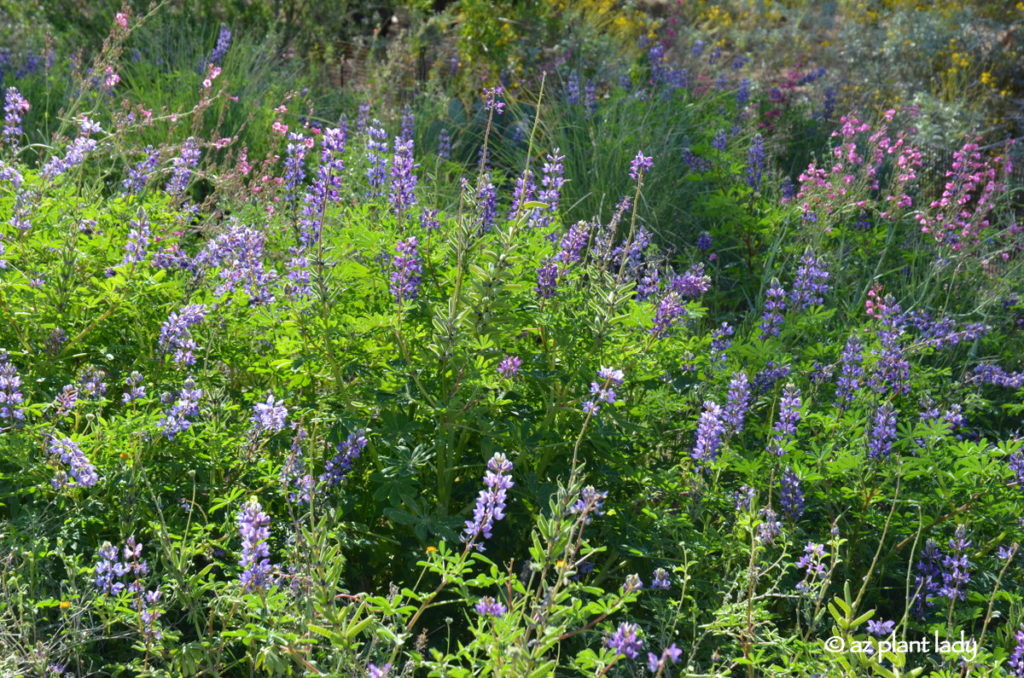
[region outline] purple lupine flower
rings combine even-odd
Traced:
[[[645,227],[639,227],[632,242],[618,246],[610,252],[608,256],[603,258],[613,271],[618,271],[621,267],[623,261],[625,261],[625,267],[624,272],[629,279],[637,279],[645,262],[645,253],[651,242],[651,234]],[[648,293],[654,290],[649,289]]]
[[[756,495],[756,491],[748,485],[744,484],[737,490],[733,493],[734,507],[737,513],[745,512],[750,510]]]
[[[379,121],[374,120],[371,126],[367,128],[366,147],[366,155],[368,166],[365,173],[371,189],[371,195],[379,196],[388,176],[388,144],[386,140],[386,133]]]
[[[886,300],[885,308],[880,327],[877,333],[881,344],[880,356],[875,366],[875,370],[869,380],[869,384],[878,394],[904,394],[910,391],[909,381],[910,366],[904,355],[901,340],[904,332],[900,318],[900,307],[890,300]]]
[[[123,192],[128,195],[135,195],[142,192],[149,180],[150,176],[155,170],[159,161],[159,153],[157,149],[152,146],[146,146],[143,150],[145,157],[130,168],[125,179],[122,184]]]
[[[705,272],[704,265],[702,262],[694,265],[681,276],[674,276],[668,283],[670,288],[684,298],[695,298],[707,292],[710,288],[711,279]]]
[[[100,480],[95,467],[85,455],[74,441],[66,437],[51,437],[49,451],[52,456],[59,456],[62,463],[68,467],[67,471],[59,471],[57,475],[51,482],[55,490],[69,484],[68,478],[74,481],[76,486],[91,487],[97,484]]]
[[[250,305],[268,305],[274,301],[273,284],[277,276],[276,271],[265,264],[264,259],[266,235],[254,229],[235,223],[227,230],[208,243],[206,247],[195,257],[195,264],[205,269],[219,268],[218,275],[220,282],[214,290],[214,294],[221,296],[234,292],[240,286],[248,293]]]
[[[22,380],[6,352],[0,350],[0,421],[14,422],[24,420],[24,410],[21,406],[25,400],[21,388]]]
[[[712,237],[708,232],[704,231],[699,234],[696,244],[697,248],[703,253],[706,253],[712,246]]]
[[[763,137],[758,133],[753,139],[752,144],[748,152],[746,175],[746,183],[752,189],[757,190],[760,185],[765,164],[765,153]]]
[[[40,172],[46,179],[53,179],[64,174],[71,169],[84,163],[86,156],[96,148],[97,144],[96,140],[86,137],[77,137],[69,144],[63,157],[53,156],[45,162]]]
[[[1009,468],[1015,473],[1016,482],[1020,488],[1024,489],[1024,450],[1019,449],[1018,451],[1010,454],[1007,461]]]
[[[653,573],[650,588],[660,590],[668,590],[671,586],[671,580],[668,572],[663,568],[656,568]]]
[[[501,362],[500,362],[497,370],[500,376],[505,379],[510,379],[518,375],[523,361],[517,356],[505,356]]]
[[[400,131],[400,139],[412,142],[414,138],[415,126],[415,117],[411,107],[407,106],[403,109],[401,118]]]
[[[896,435],[896,412],[892,404],[887,401],[877,408],[874,416],[869,438],[868,453],[869,458],[874,459],[886,458],[890,455]]]
[[[66,384],[55,398],[53,403],[58,417],[64,416],[71,412],[77,404],[79,394],[77,388],[70,384]]]
[[[749,78],[742,78],[739,83],[736,94],[736,103],[742,108],[748,103],[750,98],[751,82]]]
[[[658,304],[652,326],[648,331],[656,337],[662,338],[667,336],[671,328],[678,324],[688,316],[688,311],[681,301],[679,295],[674,292],[668,292]]]
[[[838,406],[844,407],[846,403],[852,402],[856,391],[860,386],[861,378],[863,374],[862,362],[863,358],[861,343],[856,335],[851,335],[845,345],[840,358],[840,375],[837,380],[836,401]]]
[[[734,328],[727,322],[723,322],[719,328],[712,331],[711,335],[710,350],[710,361],[713,365],[722,366],[726,363],[727,357],[725,353],[732,343],[730,338],[734,333]]]
[[[579,77],[576,71],[572,71],[567,78],[565,89],[566,101],[569,105],[578,105],[580,102],[580,88]]]
[[[1000,366],[989,364],[983,364],[975,367],[972,378],[972,380],[987,384],[991,384],[1011,388],[1018,389],[1024,386],[1024,372],[1011,372],[1006,370]]]
[[[242,569],[240,580],[244,591],[249,592],[259,589],[269,589],[272,583],[271,578],[273,567],[269,561],[270,552],[268,542],[270,535],[270,517],[263,511],[259,502],[254,498],[248,501],[238,515],[237,523],[242,542],[240,565]]]
[[[128,565],[120,561],[119,549],[106,541],[98,550],[98,561],[94,568],[95,579],[93,584],[104,594],[117,595],[125,588],[125,584],[118,580],[128,572]]]
[[[580,495],[576,502],[569,508],[569,512],[574,514],[578,513],[582,515],[584,524],[590,524],[594,515],[604,515],[603,504],[608,495],[608,491],[599,491],[592,486],[588,485],[580,491]]]
[[[565,156],[560,154],[559,148],[555,148],[546,155],[541,174],[540,187],[536,197],[538,201],[547,204],[546,208],[535,210],[530,214],[529,223],[531,227],[540,228],[549,226],[553,216],[559,206],[561,191],[565,184],[564,171],[564,164]]]
[[[583,221],[579,221],[571,227],[567,233],[562,237],[560,244],[560,249],[555,258],[559,262],[567,264],[576,262],[581,259],[583,249],[585,248],[589,240],[591,228],[590,224]]]
[[[177,434],[191,428],[191,423],[187,418],[199,415],[199,402],[203,395],[203,391],[197,388],[194,380],[190,377],[185,380],[177,398],[170,396],[169,400],[173,401],[172,407],[160,417],[157,423],[167,438],[172,441]]]
[[[545,260],[543,265],[537,269],[537,283],[534,291],[539,299],[546,299],[554,297],[557,291],[560,271],[557,261],[553,258],[549,258]]]
[[[98,134],[103,132],[102,128],[100,124],[83,115],[77,120],[79,128],[80,134],[84,136],[90,136],[94,134]]]
[[[754,389],[760,393],[764,393],[771,389],[778,380],[784,378],[790,374],[791,368],[787,365],[781,365],[773,361],[769,360],[763,370],[755,375],[754,384]]]
[[[125,380],[125,391],[122,396],[122,402],[126,404],[144,397],[146,393],[145,387],[142,383],[143,379],[143,375],[137,371],[133,371]]]
[[[743,423],[746,417],[746,410],[750,409],[751,399],[751,390],[750,381],[746,376],[746,372],[736,372],[729,383],[729,392],[726,396],[725,405],[722,414],[722,419],[730,433],[738,433],[743,430]]]
[[[255,404],[253,408],[253,414],[250,419],[256,432],[263,432],[276,433],[281,431],[286,427],[287,410],[284,406],[282,401],[276,401],[274,395],[269,393],[265,402]]]
[[[517,218],[524,204],[533,200],[535,195],[536,187],[533,177],[533,173],[528,169],[522,172],[515,180],[513,194],[513,199],[508,214],[507,219],[511,221]]]
[[[943,584],[939,591],[939,595],[952,601],[966,599],[966,586],[971,580],[971,572],[972,566],[966,554],[967,549],[971,546],[971,542],[966,539],[966,527],[960,524],[956,529],[954,536],[948,543],[952,553],[943,558]]]
[[[644,174],[653,168],[653,158],[645,156],[641,150],[637,154],[631,162],[629,176],[635,181],[640,181]]]
[[[485,99],[484,108],[489,112],[501,115],[503,113],[507,104],[499,99],[505,92],[504,86],[497,86],[493,88],[484,88],[484,95]]]
[[[613,387],[621,385],[624,380],[624,371],[609,367],[601,367],[598,371],[598,378],[600,382],[591,382],[591,394],[596,396],[594,400],[583,401],[583,411],[590,415],[596,415],[600,409],[600,402],[613,403],[617,401],[617,395]]]
[[[698,421],[694,446],[690,457],[701,464],[717,459],[722,437],[725,432],[722,409],[714,402],[709,400],[704,402],[703,409]]]
[[[2,131],[0,131],[0,141],[3,145],[12,146],[23,133],[22,124],[23,117],[31,108],[29,103],[16,88],[11,87],[6,90],[4,106],[4,121]]]
[[[778,516],[776,512],[770,508],[765,507],[760,510],[761,521],[758,526],[757,531],[757,537],[760,542],[764,544],[772,544],[774,540],[782,531],[782,523],[778,520]]]
[[[450,160],[452,149],[452,140],[450,132],[447,128],[443,128],[439,131],[438,140],[437,155],[444,160]]]
[[[388,678],[393,667],[390,663],[384,664],[383,666],[379,667],[372,663],[367,665],[367,672],[368,678]]]
[[[795,522],[802,516],[805,507],[804,496],[800,480],[796,474],[792,469],[787,467],[781,478],[780,485],[779,501],[782,511],[788,519]]]
[[[1016,631],[1014,636],[1016,644],[1007,664],[1008,667],[1013,670],[1012,675],[1018,678],[1024,677],[1024,625]]]
[[[414,235],[396,243],[396,253],[392,258],[393,271],[390,278],[390,291],[399,304],[414,300],[418,297],[422,271],[422,260],[418,251],[418,240]]]
[[[413,142],[411,138],[405,139],[398,137],[394,143],[394,155],[391,167],[391,189],[390,198],[392,209],[396,215],[402,216],[410,207],[416,204],[415,190],[417,183],[417,178],[415,172],[418,166],[413,159]]]
[[[313,181],[305,192],[302,201],[299,240],[302,247],[312,246],[320,240],[323,214],[327,204],[339,200],[339,190],[345,165],[343,156],[347,141],[347,124],[343,121],[340,127],[326,129],[321,137],[320,148],[320,162]]]
[[[712,139],[711,144],[712,147],[723,151],[726,149],[728,138],[728,133],[724,130],[719,130]]]
[[[80,394],[87,398],[100,398],[106,394],[107,386],[104,380],[105,376],[104,372],[95,366],[89,366],[84,369],[79,381],[78,389]]]
[[[356,120],[356,131],[358,135],[363,135],[368,133],[368,126],[370,118],[371,106],[370,102],[364,101],[359,104]],[[374,121],[375,126],[381,123]]]
[[[125,253],[121,263],[126,264],[142,263],[145,259],[152,232],[150,224],[144,213],[140,211],[137,219],[130,222],[130,226],[128,234],[128,240],[125,246]]]
[[[638,625],[624,621],[617,629],[614,634],[606,639],[606,646],[613,650],[617,655],[621,655],[631,659],[636,657],[643,646],[643,642],[639,637],[639,629]]]
[[[165,191],[172,196],[178,196],[184,193],[187,187],[194,168],[198,165],[201,155],[197,140],[193,137],[189,137],[185,141],[181,149],[180,155],[172,159],[172,169],[171,174],[165,186]]]
[[[485,596],[478,601],[474,608],[479,615],[485,616],[502,617],[507,611],[506,606],[502,603],[489,596]]]
[[[368,444],[368,440],[365,429],[359,429],[349,434],[345,441],[336,445],[337,453],[326,465],[324,472],[319,479],[329,487],[333,487],[341,483],[352,469],[355,461],[360,457]]]
[[[286,190],[285,199],[289,202],[294,202],[298,197],[296,192],[305,179],[306,174],[305,165],[306,153],[310,147],[305,136],[297,132],[289,132],[288,137],[288,142],[285,149],[284,174],[284,185]]]
[[[307,504],[311,502],[313,489],[315,481],[312,475],[306,472],[302,444],[309,435],[303,427],[296,425],[290,448],[289,454],[282,466],[280,478],[283,487],[287,492],[286,498],[289,502],[299,504]]]
[[[162,326],[158,340],[158,345],[164,353],[173,353],[172,358],[174,362],[183,365],[191,365],[195,363],[196,357],[194,352],[199,349],[191,334],[190,328],[204,320],[209,310],[205,304],[194,304],[183,307],[176,312],[172,312]]]
[[[637,281],[635,292],[635,297],[637,301],[644,301],[658,292],[661,288],[660,280],[661,276],[658,265],[654,262],[649,262],[644,265]]]
[[[779,404],[779,415],[774,427],[773,441],[771,447],[775,455],[782,456],[786,451],[785,446],[795,438],[797,427],[801,418],[801,393],[792,383],[786,383]]]
[[[312,296],[312,289],[309,257],[305,254],[305,250],[301,248],[289,248],[291,256],[287,262],[286,285],[286,295],[293,300],[301,300]]]
[[[596,112],[597,102],[596,91],[596,87],[593,81],[589,80],[585,83],[584,92],[584,106],[588,118],[593,116]]]
[[[914,612],[919,618],[923,618],[928,609],[936,604],[929,599],[939,594],[943,572],[942,566],[943,556],[938,546],[934,540],[928,539],[915,567],[919,574],[915,577],[915,594],[912,601]]]
[[[219,31],[217,40],[213,49],[207,61],[212,64],[220,65],[230,48],[232,40],[232,34],[228,26],[222,25]]]
[[[895,621],[889,620],[877,621],[871,620],[867,622],[867,629],[868,633],[876,637],[881,638],[887,637],[892,634],[895,628]]]
[[[759,325],[762,341],[770,337],[778,336],[783,318],[782,314],[786,309],[786,293],[778,281],[773,279],[770,286],[765,295],[764,311]]]
[[[828,281],[829,273],[825,270],[820,261],[811,251],[807,251],[801,259],[790,295],[791,302],[794,308],[799,310],[823,303],[823,296],[829,289]]]
[[[483,231],[489,231],[493,226],[497,213],[497,189],[492,181],[489,173],[482,173],[478,179],[476,198],[476,205],[478,209],[479,228]]]
[[[797,196],[797,187],[789,176],[783,178],[780,187],[781,203],[787,203]]]
[[[511,474],[513,464],[502,453],[496,453],[487,463],[488,472],[484,476],[485,489],[480,491],[474,511],[473,519],[465,521],[465,527],[461,540],[479,551],[484,551],[482,540],[491,538],[493,523],[504,518],[508,489],[514,486]]]
[[[650,672],[656,674],[660,672],[664,672],[666,666],[670,663],[675,664],[679,662],[683,652],[674,643],[665,648],[660,656],[649,652],[647,656],[647,667]]]
[[[626,576],[621,589],[624,594],[629,594],[643,589],[644,583],[637,574],[633,573]]]
[[[808,542],[804,549],[804,554],[796,562],[796,568],[804,570],[804,579],[795,587],[799,590],[805,590],[819,578],[824,576],[826,571],[824,560],[828,555],[823,544]]]
[[[422,208],[419,219],[421,228],[425,230],[436,230],[440,228],[440,222],[438,218],[438,209]]]

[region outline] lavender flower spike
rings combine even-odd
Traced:
[[[639,629],[638,625],[627,622],[620,624],[615,633],[606,640],[606,645],[618,655],[622,655],[628,658],[635,658],[643,646],[643,642],[639,637]]]
[[[784,388],[780,403],[779,417],[774,427],[775,432],[771,449],[778,456],[785,454],[785,445],[795,437],[797,426],[801,418],[801,404],[800,391],[793,384],[788,383]]]
[[[267,542],[270,536],[269,517],[256,499],[250,499],[239,514],[237,523],[242,540],[242,548],[240,564],[243,569],[240,578],[243,589],[248,592],[259,589],[268,589],[271,585],[271,575],[273,568],[269,560],[270,551]]]
[[[260,432],[276,433],[281,431],[285,428],[287,415],[287,409],[283,406],[282,401],[275,401],[274,395],[271,392],[264,403],[257,403],[253,408],[253,414],[249,420],[254,424],[255,431]]]
[[[95,467],[84,454],[75,442],[66,437],[52,437],[48,451],[55,456],[59,456],[61,461],[68,467],[68,472],[60,471],[52,483],[56,490],[68,484],[68,474],[77,486],[92,487],[100,480]]]
[[[514,465],[501,453],[496,453],[489,461],[487,465],[488,470],[484,477],[485,489],[480,491],[474,511],[473,519],[465,522],[465,527],[461,540],[471,547],[484,551],[481,540],[491,538],[493,523],[504,518],[508,490],[514,485],[511,474]]]
[[[645,156],[641,150],[637,154],[631,162],[629,176],[635,181],[640,181],[641,177],[653,168],[653,158]]]
[[[396,254],[391,258],[395,270],[392,272],[390,290],[398,303],[416,299],[418,295],[422,270],[422,261],[418,251],[418,240],[414,235],[396,244]]]
[[[725,431],[721,407],[712,401],[706,401],[698,422],[696,440],[690,456],[699,463],[704,463],[717,458],[722,437]]]

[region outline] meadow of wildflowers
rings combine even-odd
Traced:
[[[784,33],[775,3],[705,2],[643,10],[610,2],[492,3],[517,20],[497,22],[482,2],[463,0],[441,11],[416,2],[395,3],[393,19],[353,10],[370,29],[339,46],[343,74],[331,69],[317,2],[256,40],[252,15],[199,13],[177,26],[176,7],[110,7],[100,38],[90,17],[53,44],[33,44],[30,10],[0,8],[9,35],[0,52],[0,675],[21,676],[749,676],[1024,676],[1024,286],[1021,187],[1005,104],[976,110],[986,124],[936,138],[925,106],[863,96],[835,50],[766,52]],[[943,9],[888,1],[873,9],[840,3],[839,18],[869,24],[918,10],[939,24]],[[941,63],[931,73],[946,88],[950,75]]]

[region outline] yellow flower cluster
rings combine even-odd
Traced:
[[[733,18],[729,11],[718,5],[711,5],[701,12],[700,20],[712,27],[716,27],[729,28],[733,23]]]

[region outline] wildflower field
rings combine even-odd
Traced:
[[[1024,3],[809,0],[340,2],[175,0],[160,2],[0,1],[0,676],[678,677],[1024,677],[1024,172]]]

